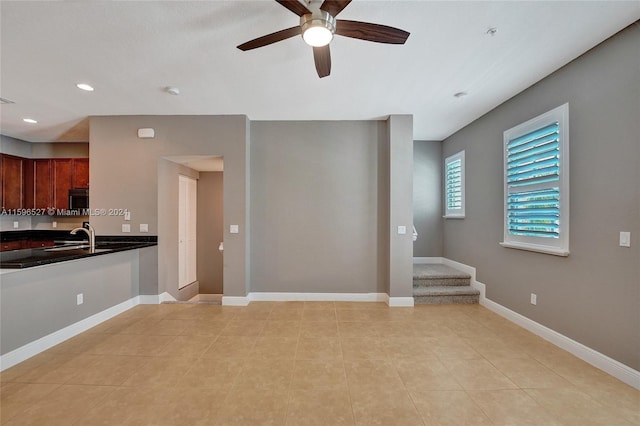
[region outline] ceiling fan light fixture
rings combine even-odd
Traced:
[[[302,37],[307,44],[314,47],[319,47],[327,45],[332,41],[336,26],[336,19],[326,11],[320,10],[310,14],[306,14],[301,17],[301,21]]]

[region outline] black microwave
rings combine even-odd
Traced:
[[[89,188],[76,188],[69,190],[69,209],[73,210],[88,209],[89,207]]]

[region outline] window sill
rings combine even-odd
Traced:
[[[448,219],[464,219],[465,217],[465,215],[444,215],[443,218]]]
[[[536,252],[553,255],[565,257],[569,256],[570,252],[568,250],[557,248],[524,243],[504,242],[498,243],[503,247]]]

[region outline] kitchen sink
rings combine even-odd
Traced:
[[[85,245],[66,245],[58,247],[48,248],[43,251],[45,251],[49,252],[49,251],[53,252],[58,251],[65,251],[79,249],[87,249],[91,247],[87,244]]]
[[[49,252],[57,252],[75,250],[79,249],[83,249],[87,250],[90,249],[90,245],[86,244],[81,245],[67,245],[63,246],[44,249],[44,251]],[[95,253],[111,251],[113,250],[109,248],[96,248],[91,253]]]

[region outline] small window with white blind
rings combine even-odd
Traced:
[[[565,104],[504,132],[504,239],[501,246],[563,256],[569,255],[569,149],[568,104]]]
[[[465,218],[465,152],[461,151],[445,159],[444,167],[445,199],[445,218]]]

